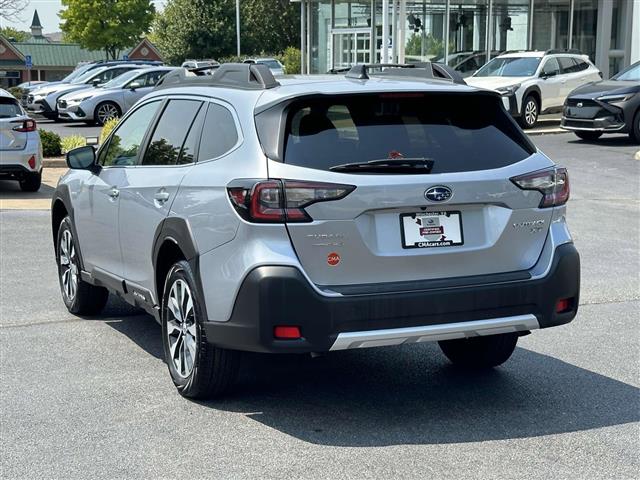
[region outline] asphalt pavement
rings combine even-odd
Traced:
[[[102,127],[94,124],[87,124],[83,122],[59,121],[58,122],[42,118],[43,117],[35,117],[37,124],[40,129],[50,131],[55,133],[62,137],[76,135],[80,135],[86,137],[99,137]]]
[[[553,159],[569,168],[573,191],[566,215],[582,259],[582,293],[578,317],[570,324],[524,336],[510,361],[493,371],[475,375],[452,368],[434,344],[339,352],[323,357],[246,355],[238,387],[229,397],[208,403],[185,400],[175,392],[162,358],[160,329],[153,319],[112,298],[103,316],[81,319],[67,313],[60,297],[53,254],[49,213],[43,210],[0,210],[0,461],[2,478],[351,478],[632,479],[640,472],[640,161],[633,159],[638,147],[619,135],[591,143],[579,141],[571,134],[536,136],[533,141]]]

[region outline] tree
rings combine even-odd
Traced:
[[[236,54],[236,37],[235,0],[169,0],[161,14],[157,15],[154,23],[151,39],[159,48],[167,60],[173,63],[180,63],[186,58],[211,58],[218,59]],[[243,56],[257,55],[263,52],[280,53],[290,46],[300,44],[300,8],[298,4],[293,4],[288,0],[240,0],[241,12],[241,52]]]
[[[151,39],[161,51],[166,60],[175,64],[179,64],[186,58],[218,58],[229,54],[235,50],[235,31],[234,0],[169,0],[162,13],[156,16]]]
[[[82,47],[92,50],[104,50],[106,59],[115,59],[119,58],[121,51],[134,45],[138,42],[141,36],[149,31],[156,10],[150,0],[62,0],[63,9],[59,14],[63,21],[60,26],[67,40],[79,43]]]
[[[20,14],[26,7],[29,1],[25,0],[0,0],[0,19],[7,21],[13,21],[20,20]]]
[[[242,53],[252,55],[264,52],[279,53],[284,51],[287,47],[300,45],[300,3],[293,3],[289,0],[241,0],[241,39]]]
[[[0,34],[9,39],[14,39],[18,42],[23,42],[28,40],[31,36],[29,32],[21,31],[16,29],[12,27],[5,27],[0,29]]]

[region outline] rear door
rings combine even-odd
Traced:
[[[155,71],[144,73],[131,80],[124,88],[124,109],[125,111],[132,107],[137,101],[152,91],[159,79],[166,74],[168,70],[163,70],[159,71]],[[132,88],[133,83],[140,85],[138,87]]]
[[[552,209],[539,209],[541,194],[521,190],[508,179],[512,176],[550,166],[551,162],[543,156],[534,155],[535,149],[500,109],[498,98],[493,96],[413,93],[383,93],[372,95],[323,97],[299,101],[292,105],[288,118],[283,162],[269,161],[269,177],[351,185],[357,188],[340,200],[318,202],[305,209],[314,221],[307,223],[288,223],[287,227],[295,250],[305,271],[316,284],[329,286],[436,279],[521,271],[534,266],[540,254],[547,234]],[[337,165],[380,160],[409,159],[434,161],[431,174],[404,172],[391,174],[343,172]],[[469,110],[483,114],[470,116]]]
[[[563,82],[561,86],[561,99],[563,104],[570,92],[584,83],[581,81],[584,76],[579,73],[577,61],[571,57],[566,56],[558,58],[562,72]]]
[[[127,281],[144,287],[153,292],[153,266],[151,253],[158,228],[169,213],[175,196],[183,177],[193,165],[194,153],[200,133],[205,109],[201,100],[175,98],[167,101],[154,128],[150,135],[144,152],[137,166],[126,171],[126,183],[121,190],[120,231],[120,240],[124,264],[124,277]]]
[[[19,105],[17,99],[6,97],[0,97],[0,151],[15,150],[21,150],[25,148],[27,140],[28,132],[20,132],[15,129],[21,127],[22,121],[28,119]]]

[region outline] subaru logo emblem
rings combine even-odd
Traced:
[[[448,200],[452,197],[453,193],[451,189],[445,186],[433,186],[426,190],[424,194],[425,198],[430,201],[435,202],[443,202]]]

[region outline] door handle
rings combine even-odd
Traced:
[[[169,199],[170,195],[169,193],[163,190],[162,190],[160,191],[159,191],[154,194],[154,198],[157,202],[161,204],[166,202]]]
[[[114,187],[113,187],[108,191],[108,195],[113,199],[114,199],[118,198],[119,194],[120,193],[118,189]]]

